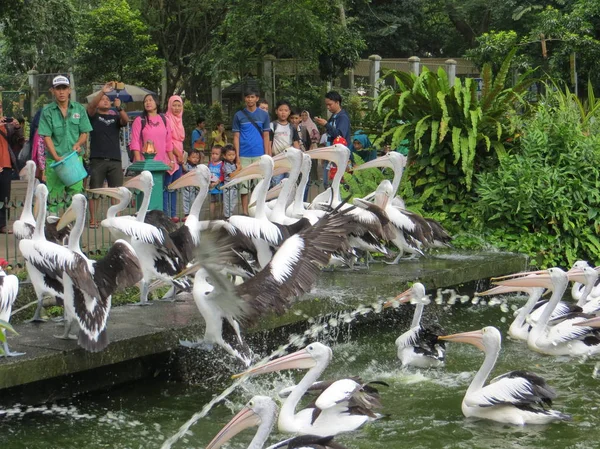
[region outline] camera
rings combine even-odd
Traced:
[[[4,122],[7,123],[12,123],[14,119],[15,118],[11,117],[8,116],[4,118]]]

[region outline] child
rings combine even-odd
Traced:
[[[189,186],[183,189],[183,206],[185,217],[187,218],[192,204],[199,192],[199,187]],[[196,150],[192,149],[189,153],[187,158],[187,162],[183,165],[183,171],[187,172],[195,170],[197,166],[200,162],[200,152]]]
[[[218,122],[215,127],[215,128],[211,134],[211,139],[212,145],[220,145],[224,147],[227,145],[227,137],[225,131],[225,126],[223,122]]]
[[[210,219],[212,220],[217,218],[220,214],[220,206],[222,193],[220,189],[224,178],[223,175],[223,162],[221,159],[222,151],[223,147],[219,145],[214,145],[211,151],[211,155],[208,167],[211,172],[210,192]],[[219,208],[218,215],[217,212],[217,205]]]
[[[233,173],[237,170],[237,160],[235,148],[230,144],[223,147],[223,152],[224,166],[223,164],[224,181],[229,182]],[[231,217],[234,213],[237,206],[238,195],[237,186],[234,186],[223,190],[223,209],[224,217],[227,218]]]
[[[199,150],[200,156],[200,163],[204,163],[204,154],[206,146],[205,117],[200,117],[196,119],[197,125],[195,129],[192,131],[191,138],[191,149]]]
[[[275,156],[284,150],[292,146],[300,149],[298,132],[296,127],[289,123],[288,119],[291,113],[291,107],[290,103],[284,100],[281,100],[276,103],[276,110],[277,120],[271,122],[271,126],[272,156]],[[271,185],[273,186],[278,184],[286,175],[277,175],[272,178]]]

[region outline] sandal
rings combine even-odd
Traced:
[[[89,228],[92,229],[97,229],[99,226],[100,225],[96,222],[90,222],[89,224]]]
[[[1,228],[0,229],[0,234],[13,234],[13,231],[7,227],[5,226]]]

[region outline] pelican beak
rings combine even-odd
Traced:
[[[333,146],[320,148],[312,150],[305,152],[313,159],[318,159],[332,161],[336,161],[339,156],[339,147],[335,145]]]
[[[369,207],[373,206],[373,203],[364,199],[365,198],[354,198],[352,201],[353,205],[361,208],[362,209],[369,209]]]
[[[136,176],[125,183],[123,185],[128,188],[131,189],[136,189],[141,191],[144,190],[145,186],[144,182],[142,180],[142,176],[141,174],[137,176]]]
[[[385,156],[381,156],[373,160],[354,167],[353,168],[354,171],[362,170],[371,168],[384,167],[389,168],[393,168],[390,161],[389,157]]]
[[[197,178],[197,174],[195,170],[192,170],[170,184],[167,187],[168,190],[176,190],[185,187],[198,187],[199,185]]]
[[[245,181],[264,177],[262,171],[258,161],[257,161],[244,168],[237,173],[231,180],[222,187],[224,189],[238,184]]]
[[[411,300],[413,291],[411,287],[405,291],[399,294],[399,295],[383,304],[383,308],[396,307],[401,304],[409,303]]]
[[[278,197],[282,189],[285,184],[285,182],[281,182],[275,186],[268,191],[266,197],[266,201],[268,201]]]
[[[88,192],[94,193],[96,194],[109,196],[109,197],[121,200],[122,199],[119,188],[98,188],[94,189],[87,189]]]
[[[507,279],[518,278],[530,275],[541,274],[547,273],[547,270],[538,270],[540,271],[523,272],[510,274],[508,275],[496,277],[492,277],[491,280],[492,282],[496,283],[496,281],[499,281]]]
[[[497,295],[516,292],[529,292],[530,289],[526,287],[517,287],[502,285],[498,286],[482,292],[476,292],[474,296],[484,296]]]
[[[249,407],[246,406],[233,417],[227,425],[226,424],[206,447],[206,449],[216,449],[220,447],[240,432],[250,427],[257,426],[261,423],[260,417]]]
[[[72,222],[76,220],[76,214],[72,206],[71,206],[67,208],[67,209],[60,218],[58,222],[57,223],[57,230],[59,231],[63,229],[67,226]]]
[[[551,288],[553,287],[551,277],[547,270],[541,270],[543,271],[528,272],[515,275],[516,277],[508,278],[511,276],[506,276],[499,278],[493,278],[494,283],[502,286],[523,287],[540,287]]]
[[[574,324],[574,325],[579,326],[584,326],[596,328],[600,328],[600,316],[598,316],[586,320],[575,323]]]
[[[245,376],[257,374],[262,374],[289,369],[309,369],[316,366],[316,361],[306,349],[303,349],[298,351],[271,361],[263,365],[252,368],[242,373],[233,375],[233,379]]]
[[[179,279],[186,276],[190,276],[194,274],[201,268],[201,264],[192,264],[194,265],[189,265],[175,276],[174,275],[174,279]]]
[[[274,176],[284,173],[289,172],[292,168],[291,162],[290,161],[287,157],[279,158],[280,155],[281,157],[281,152],[280,154],[274,157]],[[279,173],[275,173],[276,170]]]
[[[39,211],[40,206],[39,205],[39,201],[36,197],[35,203],[34,201],[33,212],[33,216],[37,218]]]
[[[480,350],[485,351],[485,348],[483,344],[483,332],[484,331],[480,330],[473,331],[467,332],[438,337],[438,339],[452,342],[459,342],[468,343],[473,345],[479,348]]]
[[[571,268],[567,273],[567,274],[569,281],[584,283],[586,282],[585,272],[583,269],[579,268]]]

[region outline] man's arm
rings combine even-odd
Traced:
[[[113,90],[112,83],[108,82],[103,87],[87,106],[86,109],[88,115],[93,116],[96,114],[98,105],[104,95],[107,94]]]
[[[79,138],[75,144],[73,145],[72,150],[78,152],[81,156],[83,151],[82,146],[87,142],[88,134],[87,132],[84,132],[80,134]]]
[[[338,135],[344,137],[348,135],[350,135],[350,121],[349,117],[345,114],[339,114],[336,121],[336,126],[338,133]],[[348,146],[350,146],[351,142],[348,142]]]
[[[122,126],[126,126],[129,121],[129,118],[127,112],[123,109],[121,107],[121,100],[118,98],[116,98],[113,103],[114,107],[117,108],[118,112],[119,112],[120,124]]]
[[[270,133],[267,129],[267,131],[263,131],[263,136],[264,154],[271,156],[271,148]]]
[[[62,156],[61,158],[57,153],[52,140],[50,136],[43,136],[44,138],[44,143],[46,148],[51,155],[54,160],[58,161],[62,160]]]
[[[234,132],[233,135],[233,145],[235,149],[236,153],[237,168],[239,169],[241,168],[240,153],[239,147],[240,143],[240,133],[238,132]]]

